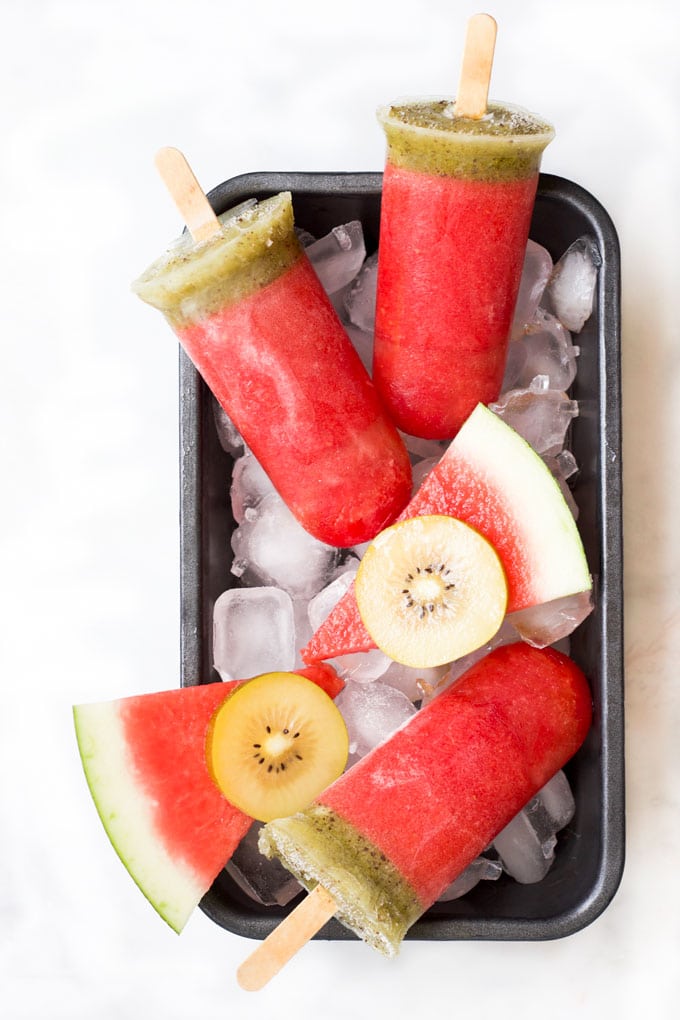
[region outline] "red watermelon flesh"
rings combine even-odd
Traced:
[[[253,822],[224,797],[210,775],[205,750],[209,726],[214,713],[241,681],[192,686],[100,703],[74,706],[74,718],[79,748],[88,784],[104,827],[123,864],[152,905],[175,931],[180,931]],[[322,665],[299,671],[333,696],[344,686],[330,666]]]
[[[481,403],[467,420],[439,462],[428,475],[398,520],[433,514],[449,515],[471,525],[487,538],[496,549],[505,570],[508,586],[508,614],[591,588],[591,582],[584,550],[574,519],[548,467],[525,440]],[[309,663],[376,647],[361,620],[352,585],[302,651],[302,658]]]
[[[345,682],[337,673],[333,667],[324,662],[318,662],[294,671],[312,681],[334,700],[345,687]]]

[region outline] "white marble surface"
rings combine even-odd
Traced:
[[[380,170],[384,146],[372,112],[382,102],[403,94],[433,94],[455,90],[463,26],[473,8],[459,2],[346,0],[337,6],[308,2],[234,4],[205,0],[5,0],[0,75],[3,335],[2,438],[2,709],[0,713],[0,843],[0,1014],[8,1020],[128,1020],[206,1016],[385,1017],[442,1010],[457,1016],[674,1018],[680,989],[680,917],[678,763],[680,629],[677,456],[680,375],[677,308],[679,17],[674,0],[540,2],[499,0],[489,8],[501,25],[492,93],[541,111],[558,126],[543,168],[579,182],[602,201],[618,228],[623,254],[624,439],[627,708],[627,865],[614,903],[589,928],[567,939],[548,943],[407,943],[398,961],[388,963],[358,943],[313,943],[264,993],[251,997],[237,988],[233,972],[252,944],[221,930],[197,911],[180,939],[165,928],[132,884],[106,841],[85,789],[71,726],[71,704],[172,687],[178,678],[177,348],[159,316],[130,296],[129,283],[181,226],[151,163],[163,143],[184,148],[206,188],[242,172],[277,169]]]

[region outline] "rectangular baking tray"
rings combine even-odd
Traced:
[[[602,259],[593,314],[575,341],[580,347],[577,377],[570,394],[579,402],[579,414],[572,425],[570,445],[580,467],[572,489],[579,508],[578,522],[594,580],[595,610],[571,637],[571,655],[590,679],[594,705],[594,723],[584,746],[566,769],[577,804],[574,820],[559,835],[555,862],[544,881],[525,886],[503,876],[497,881],[482,881],[464,898],[433,906],[408,932],[408,940],[543,940],[566,936],[588,926],[609,904],[620,882],[624,861],[624,784],[622,526],[620,355],[620,257],[616,230],[603,206],[579,185],[556,176],[541,174],[530,235],[557,259],[575,239],[587,234],[595,239]],[[181,599],[181,682],[184,686],[218,680],[211,663],[212,609],[218,594],[232,586],[230,536],[234,525],[227,497],[232,461],[219,444],[214,424],[211,394],[180,349]],[[231,178],[208,195],[217,214],[250,197],[263,198],[281,191],[292,191],[296,225],[319,237],[338,225],[358,218],[363,225],[368,253],[378,245],[382,174],[376,173],[255,173]],[[264,907],[248,899],[223,871],[200,903],[205,914],[227,931],[257,939],[263,939],[293,907]],[[336,940],[356,938],[334,919],[318,932],[317,938]]]

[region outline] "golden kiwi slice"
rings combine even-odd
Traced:
[[[344,770],[348,755],[348,735],[344,721],[333,701],[317,684],[299,674],[283,672],[273,672],[256,677],[241,686],[219,707],[212,720],[207,742],[207,759],[212,776],[227,799],[238,808],[255,819],[265,822],[292,814],[304,808]]]
[[[394,660],[408,666],[423,668],[449,663],[482,646],[495,634],[503,621],[507,604],[507,583],[503,568],[495,549],[479,532],[457,519],[441,515],[428,515],[401,521],[384,530],[372,542],[361,561],[355,583],[356,600],[364,625],[377,646]]]

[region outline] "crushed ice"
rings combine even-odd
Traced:
[[[593,238],[584,237],[576,240],[567,250],[555,265],[547,289],[554,312],[568,330],[579,333],[592,313],[598,269],[601,264],[601,257]]]
[[[222,679],[249,676],[272,669],[288,670],[300,665],[299,651],[351,585],[365,546],[349,550],[334,549],[309,536],[295,520],[223,411],[214,403],[215,423],[220,444],[234,459],[230,496],[236,527],[232,535],[232,572],[238,584],[217,599],[214,612],[213,662]],[[579,512],[569,484],[580,468],[569,446],[569,429],[580,408],[567,392],[576,378],[579,347],[571,340],[591,315],[601,258],[592,237],[578,238],[555,264],[546,248],[529,240],[511,334],[503,391],[491,408],[535,448],[556,478],[574,515]],[[339,657],[331,662],[347,684],[336,700],[349,728],[351,763],[385,738],[495,646],[521,639],[541,647],[557,643],[568,652],[568,637],[593,608],[590,593],[582,593],[509,616],[489,644],[451,665],[421,671],[397,664],[378,650]],[[519,882],[540,882],[553,862],[558,834],[573,816],[574,802],[566,776],[561,771],[499,835],[493,846],[467,869],[440,898],[448,900],[467,894],[479,881],[496,879],[504,871]],[[319,240],[300,230],[299,237],[367,370],[371,367],[377,276],[377,252],[367,254],[360,221],[339,225]],[[255,829],[247,836],[228,869],[243,891],[259,902],[283,904],[300,890],[287,873],[257,853]],[[442,455],[448,443],[403,436],[411,457],[416,488]]]

